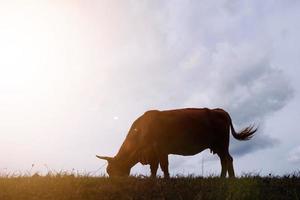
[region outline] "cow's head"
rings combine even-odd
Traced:
[[[114,158],[115,157],[100,156],[96,155],[97,158],[106,160],[107,162],[108,160],[108,165],[106,169],[107,172],[110,177],[116,177],[129,176],[130,170],[131,169],[127,167],[119,161]]]

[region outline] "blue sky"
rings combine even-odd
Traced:
[[[2,97],[0,101],[0,138],[1,142],[0,153],[1,171],[29,170],[34,163],[34,170],[38,171],[75,169],[84,172],[94,171],[105,162],[95,159],[94,154],[113,156],[123,141],[132,122],[148,109],[169,109],[187,107],[221,107],[231,113],[236,130],[253,123],[259,124],[259,131],[250,142],[238,142],[231,139],[230,151],[233,155],[235,170],[239,176],[244,172],[285,174],[298,170],[300,162],[300,138],[297,127],[300,118],[299,101],[300,47],[299,34],[300,5],[298,1],[211,1],[196,1],[61,1],[57,2],[39,1],[29,1],[25,3],[21,1],[0,1],[0,89]],[[170,156],[170,174],[218,174],[220,170],[220,163],[208,150],[193,157]],[[132,173],[149,174],[149,167],[138,165],[132,169]]]

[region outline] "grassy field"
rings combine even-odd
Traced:
[[[172,178],[167,180],[159,178],[157,179],[133,177],[125,178],[114,178],[82,176],[64,175],[58,175],[38,176],[0,177],[0,200],[13,200],[24,199],[51,200],[68,199],[72,200],[83,199],[95,199],[99,200],[104,199],[168,199],[172,200],[195,199],[203,200],[218,199],[247,199],[251,200],[262,199],[300,199],[300,175],[291,175],[280,177],[270,177],[248,176],[232,179],[222,179],[215,177],[202,178],[200,177],[186,177]]]

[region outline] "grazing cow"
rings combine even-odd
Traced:
[[[150,164],[151,176],[155,178],[159,164],[164,174],[165,179],[169,177],[168,162],[168,154],[187,155],[194,155],[208,148],[215,154],[215,153],[220,157],[222,169],[221,172],[221,177],[225,177],[228,171],[229,177],[234,177],[233,160],[229,152],[229,141],[230,129],[234,138],[238,140],[247,140],[251,138],[257,129],[250,126],[237,133],[235,132],[231,118],[227,112],[222,109],[194,108],[185,108],[187,109],[168,110],[164,111],[152,110],[148,111],[138,118],[132,125],[126,138],[115,157],[96,156],[108,161],[107,172],[111,177],[118,176],[128,176],[132,167],[139,162],[143,164]]]

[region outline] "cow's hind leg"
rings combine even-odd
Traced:
[[[153,160],[152,162],[151,160],[150,166],[151,174],[151,178],[156,178],[156,174],[158,169],[159,161],[157,160]]]
[[[228,173],[230,178],[234,178],[235,176],[233,165],[233,159],[229,153],[227,155],[227,161]]]
[[[169,177],[168,162],[168,156],[167,154],[165,155],[160,156],[159,160],[160,164],[160,166],[162,170],[164,173],[164,178],[169,178],[170,176]]]
[[[217,153],[220,159],[221,163],[221,178],[225,178],[226,177],[227,169],[227,158],[225,154],[220,152],[221,153]]]
[[[221,172],[221,178],[227,177],[226,176],[227,170],[230,178],[234,178],[235,176],[233,165],[233,159],[229,153],[228,151],[224,151],[226,152],[222,152],[218,153],[219,158],[220,157],[222,169]]]

